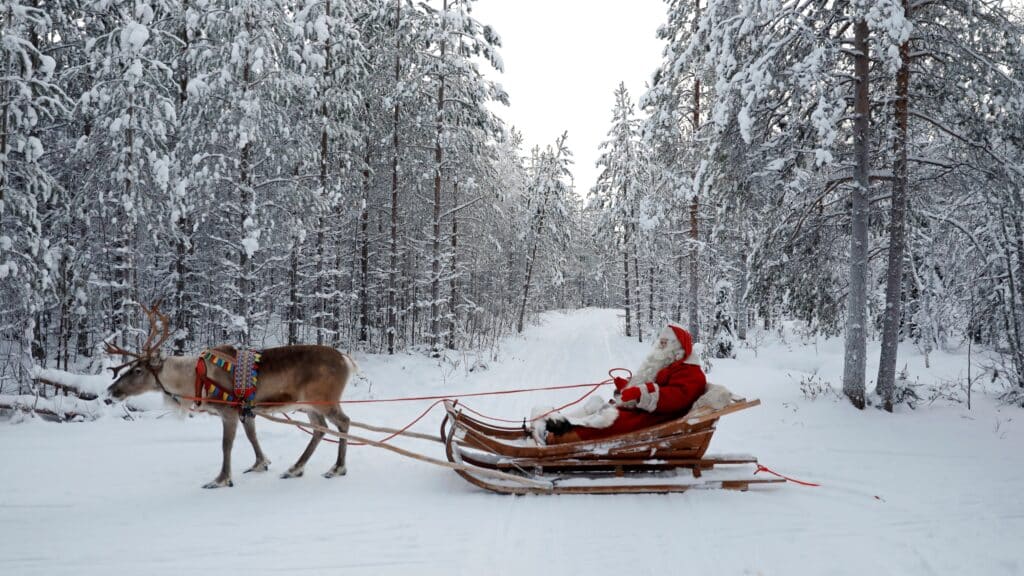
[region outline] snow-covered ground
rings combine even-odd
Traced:
[[[838,386],[843,347],[838,340],[788,345],[773,338],[729,361],[717,360],[710,378],[744,396],[761,398],[763,405],[722,419],[710,452],[751,453],[776,470],[823,486],[773,485],[740,492],[706,490],[670,495],[508,497],[482,492],[448,471],[372,448],[351,447],[346,478],[320,478],[333,462],[334,445],[322,445],[299,480],[277,478],[298,455],[308,438],[300,432],[260,421],[262,444],[273,462],[270,474],[241,474],[253,457],[243,437],[235,445],[235,488],[201,490],[220,464],[220,423],[211,417],[181,418],[169,413],[128,422],[110,415],[90,423],[56,424],[37,421],[0,425],[0,575],[227,574],[301,573],[306,574],[484,575],[807,574],[1022,574],[1024,562],[1019,546],[1024,536],[1024,431],[1020,409],[1000,406],[988,395],[975,394],[973,410],[941,400],[891,415],[872,409],[860,412],[830,395],[808,400],[798,384],[812,374]],[[458,358],[457,366],[410,355],[358,358],[366,378],[350,385],[347,400],[439,394],[601,381],[609,367],[635,367],[648,348],[620,335],[615,310],[588,310],[545,315],[544,324],[508,341],[489,369],[467,372],[475,357]],[[579,390],[472,399],[470,405],[491,415],[517,418],[539,404],[554,404],[580,396]],[[901,352],[911,379],[930,384],[966,376],[966,355],[933,353],[930,369],[910,347]],[[357,421],[399,426],[420,414],[427,402],[348,405],[345,410]],[[403,439],[399,444],[443,458],[439,444]],[[438,410],[416,428],[433,433],[441,418]]]

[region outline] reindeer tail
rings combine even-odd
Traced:
[[[350,354],[343,354],[346,362],[350,368],[350,376],[361,373],[361,369],[354,359]]]

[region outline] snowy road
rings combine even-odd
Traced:
[[[746,492],[699,491],[676,495],[507,497],[481,492],[450,472],[366,447],[349,450],[349,476],[327,480],[318,476],[333,463],[334,446],[322,445],[300,480],[277,479],[307,442],[301,433],[260,422],[264,448],[273,461],[270,474],[241,474],[253,456],[243,439],[235,445],[235,488],[209,491],[199,489],[219,468],[220,423],[212,418],[165,418],[126,422],[111,417],[87,424],[0,424],[0,575],[224,574],[461,574],[472,575],[569,574],[608,575],[725,574],[1022,574],[1024,563],[1018,548],[1024,534],[1024,500],[1018,495],[1024,476],[1022,412],[980,397],[974,410],[938,404],[892,416],[869,409],[862,413],[832,399],[806,400],[795,382],[811,369],[835,383],[841,367],[841,342],[815,346],[763,345],[756,355],[745,349],[737,361],[717,361],[711,378],[745,396],[761,398],[765,405],[722,420],[711,452],[748,452],[782,473],[823,483],[821,489],[784,485]],[[615,311],[591,310],[547,315],[545,324],[507,342],[498,363],[472,374],[416,356],[359,358],[373,388],[361,383],[347,392],[348,399],[459,392],[599,381],[610,366],[634,367],[648,348],[618,335]],[[506,396],[470,404],[494,416],[520,417],[537,404],[554,404],[579,396],[579,390],[549,395]],[[408,423],[426,404],[352,405],[346,409],[355,420],[391,425]],[[911,372],[921,377],[953,377],[963,357],[933,358],[933,373],[908,356]],[[405,440],[402,445],[442,457],[438,444]],[[433,433],[441,416],[438,411],[419,429]]]

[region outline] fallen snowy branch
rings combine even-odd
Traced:
[[[74,395],[83,400],[97,400],[99,396],[94,392],[83,390],[73,385],[63,383],[45,378],[37,377],[34,380],[38,383],[54,387],[54,388]]]
[[[33,413],[63,422],[80,418],[91,420],[98,418],[102,412],[101,406],[95,401],[84,400],[74,397],[59,396],[50,398],[46,398],[34,395],[2,395],[0,399],[0,410],[8,410],[27,413]]]
[[[78,392],[79,396],[92,395],[97,398],[112,382],[112,377],[104,373],[98,374],[78,374],[59,370],[35,367],[31,373],[34,380]]]

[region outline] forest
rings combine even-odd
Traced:
[[[670,0],[659,35],[666,47],[642,95],[618,89],[605,143],[597,182],[573,181],[572,134],[526,150],[523,135],[500,118],[510,97],[501,86],[501,31],[475,19],[470,0],[5,0],[0,14],[0,395],[37,391],[36,367],[97,373],[104,365],[104,343],[132,346],[148,329],[139,304],[158,302],[174,326],[171,349],[180,355],[221,341],[250,346],[313,342],[366,353],[443,355],[446,350],[489,350],[546,311],[594,306],[621,308],[625,334],[643,341],[669,320],[685,324],[711,357],[731,357],[754,325],[769,330],[795,320],[807,334],[844,337],[843,393],[861,408],[872,391],[889,410],[903,398],[896,345],[911,342],[924,352],[967,345],[993,351],[1008,402],[1024,401],[1024,23],[1020,6],[998,0]],[[882,341],[878,374],[866,373],[866,341]]]

